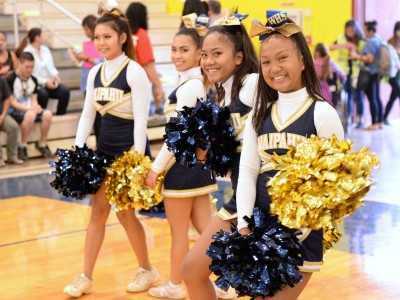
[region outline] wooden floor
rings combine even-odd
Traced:
[[[31,174],[18,173],[18,167],[9,167],[8,172],[2,171],[0,183],[0,299],[69,299],[62,292],[63,287],[81,272],[85,230],[90,214],[89,202],[70,201],[54,193],[50,193],[49,181],[47,161],[41,160],[29,162],[36,168],[36,175],[11,178],[13,173],[18,176]],[[321,272],[313,275],[310,283],[299,300],[333,300],[400,299],[399,255],[400,251],[400,199],[398,195],[400,172],[400,118],[389,128],[374,132],[353,131],[349,135],[357,147],[368,145],[377,152],[381,160],[381,166],[374,174],[376,188],[367,195],[366,204],[354,215],[346,219],[343,225],[343,238],[334,250],[329,253]],[[117,220],[114,213],[110,213],[105,240],[95,270],[95,292],[81,299],[154,299],[145,292],[136,294],[126,293],[125,288],[137,269],[137,264],[122,227]],[[145,227],[151,261],[167,279],[169,274],[169,255],[170,239],[167,221],[163,218],[140,215]]]

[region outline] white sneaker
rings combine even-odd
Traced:
[[[216,293],[218,299],[236,299],[237,295],[234,289],[231,287],[226,291],[214,285],[214,286]]]
[[[127,287],[127,291],[130,292],[141,292],[149,289],[149,288],[160,280],[160,275],[156,269],[154,268],[153,267],[151,271],[147,270],[140,267],[136,275],[133,280],[129,284]]]
[[[157,287],[150,288],[149,290],[149,294],[154,297],[159,298],[179,299],[183,299],[186,297],[186,293],[182,286],[182,284],[178,285],[171,286],[170,280],[161,285]]]
[[[81,296],[83,294],[89,294],[93,292],[93,280],[92,280],[88,278],[82,273],[81,275],[77,277],[75,281],[71,283],[64,288],[63,292],[72,297],[76,297],[77,298]]]

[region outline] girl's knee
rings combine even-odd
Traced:
[[[127,222],[135,222],[137,219],[134,211],[132,210],[121,210],[117,212],[116,211],[116,215],[119,221],[122,225],[127,224]]]

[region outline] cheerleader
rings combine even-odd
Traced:
[[[340,139],[344,138],[343,128],[338,115],[334,108],[327,102],[323,98],[310,51],[301,29],[288,18],[286,12],[274,11],[267,11],[267,22],[265,27],[254,21],[251,31],[251,36],[259,36],[262,41],[260,52],[260,77],[257,88],[257,100],[245,127],[237,193],[238,229],[241,234],[246,234],[250,232],[243,216],[251,216],[255,206],[265,211],[269,215],[271,200],[268,194],[266,186],[269,179],[277,173],[269,156],[273,154],[284,155],[290,146],[294,146],[313,134],[322,138],[328,138],[334,134]],[[282,299],[293,300],[298,298],[310,279],[312,272],[319,271],[321,266],[323,257],[322,230],[311,230],[304,228],[299,238],[302,244],[302,256],[304,260],[303,266],[299,266],[303,280],[292,289],[289,285],[269,299]],[[265,299],[259,296],[255,299]]]
[[[129,151],[132,147],[140,153],[144,152],[146,144],[146,134],[149,104],[148,80],[145,72],[141,66],[133,61],[134,51],[129,26],[119,9],[114,6],[100,7],[101,17],[97,20],[94,35],[94,43],[98,52],[105,58],[105,62],[94,66],[90,71],[88,78],[84,108],[78,127],[75,144],[82,147],[90,134],[97,110],[101,115],[101,126],[97,148],[99,154],[105,156],[110,163],[117,157],[122,156],[124,151]],[[86,235],[84,256],[83,273],[73,282],[65,287],[64,292],[73,297],[79,297],[83,294],[90,294],[93,290],[93,271],[100,248],[104,239],[106,221],[111,207],[105,193],[105,186],[104,181],[99,190],[92,198],[92,209]],[[128,292],[139,292],[144,291],[159,280],[159,273],[151,264],[149,260],[144,229],[132,209],[115,212],[126,232],[130,243],[138,261],[139,269],[136,275],[127,288]]]
[[[181,299],[186,297],[186,293],[182,286],[181,263],[189,250],[189,243],[188,230],[191,222],[199,233],[203,232],[210,220],[211,213],[210,208],[209,193],[217,191],[216,181],[212,178],[210,170],[203,170],[201,162],[193,168],[188,168],[175,161],[173,154],[164,144],[154,163],[146,179],[146,183],[151,187],[155,187],[155,182],[161,171],[166,170],[163,190],[165,211],[170,227],[172,238],[170,276],[170,280],[162,285],[149,289],[149,294],[154,297],[165,298]],[[172,45],[171,59],[179,75],[179,85],[170,95],[165,106],[165,113],[167,117],[176,116],[176,110],[182,110],[183,106],[191,107],[195,105],[198,98],[204,98],[206,93],[203,83],[203,78],[199,64],[201,56],[200,49],[202,37],[206,32],[207,17],[198,16],[195,13],[181,17],[185,25],[175,36]]]
[[[241,21],[247,16],[236,15],[228,18],[222,18],[216,21],[214,26],[210,28],[204,39],[201,50],[201,66],[209,83],[216,86],[216,102],[220,105],[229,107],[231,114],[231,123],[235,130],[236,139],[241,141],[245,122],[253,105],[258,77],[257,72],[258,60],[250,39]],[[205,254],[207,249],[212,242],[211,238],[212,234],[222,229],[229,231],[231,222],[236,222],[236,189],[239,171],[240,151],[240,146],[234,158],[230,177],[233,191],[233,195],[229,202],[225,204],[211,221],[185,259],[183,265],[183,279],[187,287],[190,299],[217,299],[215,298],[232,299],[234,295],[215,288],[209,279],[211,273],[208,267],[211,261]]]

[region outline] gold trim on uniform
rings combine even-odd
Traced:
[[[123,98],[121,102],[110,101],[104,105],[102,105],[96,101],[94,102],[97,109],[99,113],[103,116],[107,113],[115,115],[121,115],[125,116],[123,118],[129,119],[133,119],[133,112],[129,111],[130,112],[126,112],[120,113],[116,111],[112,112],[113,109],[126,103],[127,102],[131,101],[131,93],[129,92],[123,96]]]
[[[216,183],[211,185],[193,189],[177,190],[163,190],[162,193],[164,197],[177,198],[182,198],[193,197],[208,194],[212,192],[218,191],[218,187]]]
[[[323,261],[316,262],[304,261],[302,266],[298,266],[300,272],[310,273],[314,272],[318,272],[321,270],[322,262]]]
[[[303,228],[299,230],[296,233],[296,234],[301,232],[302,233],[298,235],[298,237],[299,241],[302,242],[307,238],[312,231],[311,229],[307,228]]]
[[[235,132],[235,138],[236,140],[243,131],[244,130],[246,121],[248,117],[249,113],[246,114],[242,116],[240,116],[240,113],[232,113],[231,112],[230,117],[231,124]]]
[[[294,122],[305,113],[305,112],[311,105],[314,102],[309,96],[306,102],[306,103],[295,112],[283,123],[280,118],[278,110],[278,106],[277,103],[272,104],[272,111],[271,113],[272,121],[274,125],[278,132],[282,131],[284,129]]]
[[[219,217],[223,220],[229,220],[237,218],[237,213],[233,214],[229,213],[227,210],[222,207],[218,212],[217,215]]]
[[[107,82],[105,74],[105,63],[102,64],[101,69],[101,75],[100,77],[103,87],[107,87],[116,79],[123,69],[131,60],[130,58],[126,58],[119,68],[117,70],[111,77]]]

